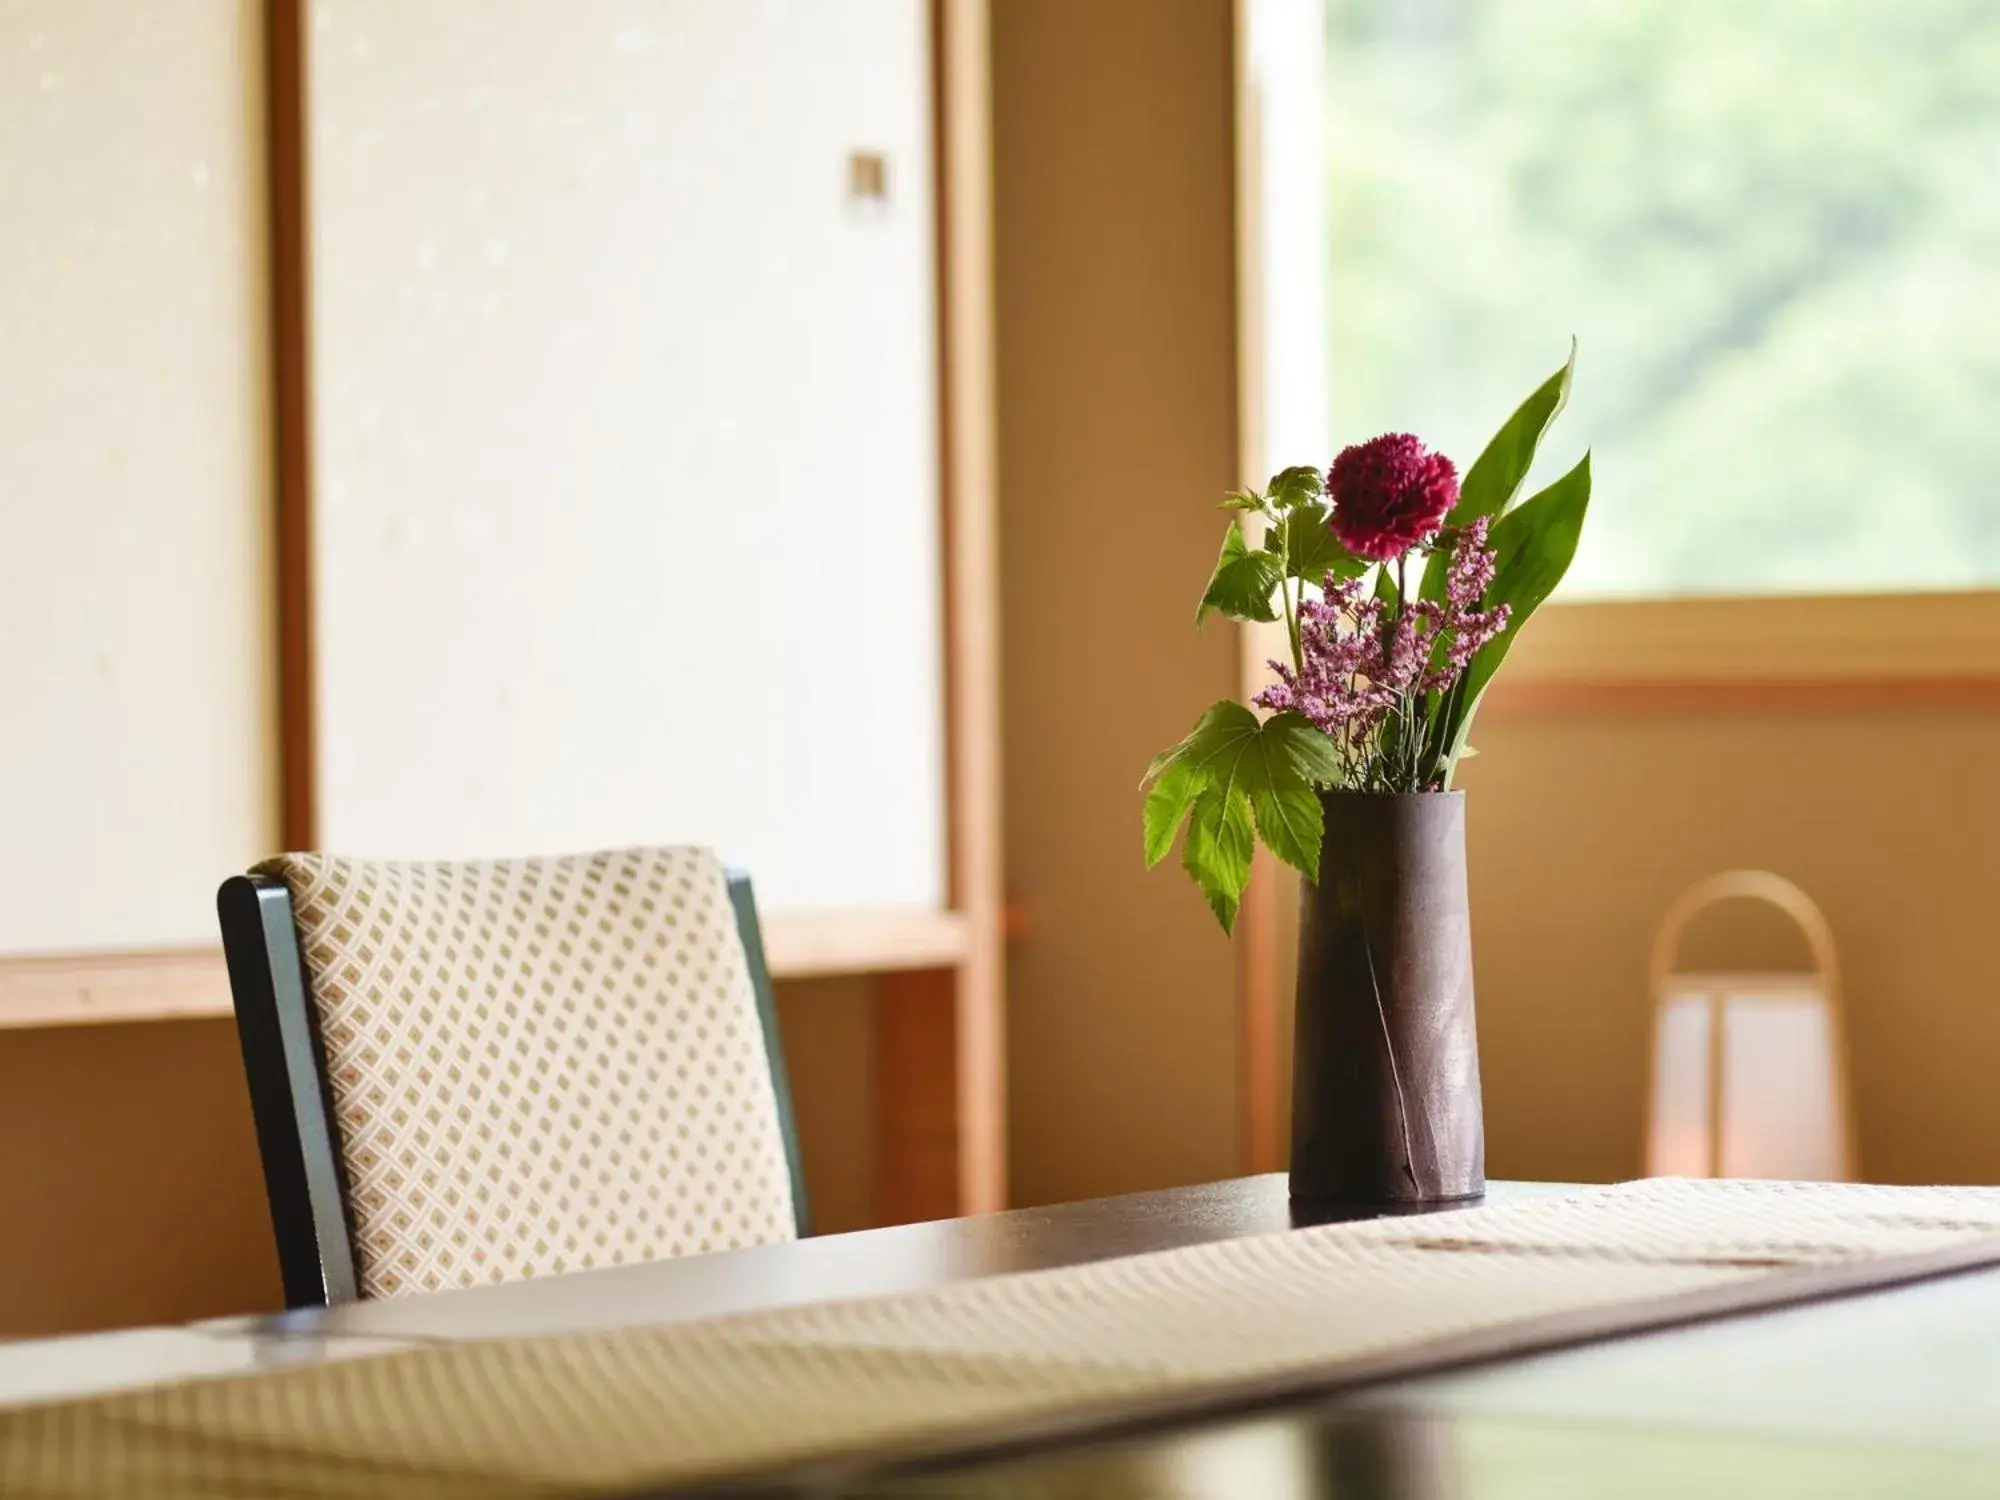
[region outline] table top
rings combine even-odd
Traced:
[[[1453,1500],[1598,1494],[1615,1471],[1621,1494],[1920,1494],[2000,1496],[2000,1271],[1988,1271],[1425,1378],[1324,1403],[999,1461],[976,1476],[978,1494],[1222,1496],[1451,1496]],[[0,1405],[366,1355],[448,1341],[678,1322],[725,1313],[908,1290],[1285,1229],[1295,1224],[1281,1174],[1056,1207],[888,1229],[460,1292],[159,1329],[0,1345]],[[845,1494],[913,1496],[964,1493],[969,1473],[854,1478]],[[1495,1183],[1489,1202],[1560,1188]]]

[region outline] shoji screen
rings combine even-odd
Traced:
[[[254,0],[17,0],[0,7],[0,953],[212,944],[214,884],[274,842],[276,810],[267,473],[263,160],[258,9]]]
[[[641,841],[705,841],[752,870],[766,906],[781,911],[942,904],[945,880],[933,198],[927,4],[912,0],[315,0],[310,48],[318,843],[346,853],[416,857],[549,852]]]

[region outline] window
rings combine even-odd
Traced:
[[[1395,428],[1418,431],[1465,463],[1515,400],[1580,340],[1579,384],[1544,470],[1552,478],[1586,440],[1596,449],[1594,515],[1565,593],[1571,599],[1968,589],[2000,584],[2000,5],[1987,0],[1330,0],[1274,0],[1265,23],[1300,41],[1303,20],[1321,28],[1322,206],[1306,213],[1270,174],[1262,183],[1267,237],[1319,219],[1323,290],[1286,276],[1284,246],[1264,245],[1265,390],[1307,388],[1325,403],[1336,443]],[[1326,354],[1321,369],[1285,368],[1287,308],[1320,320]],[[1275,101],[1296,96],[1299,70],[1253,16],[1252,69],[1264,55]],[[1272,134],[1309,122],[1300,109],[1265,110],[1262,159],[1281,168]],[[1267,423],[1272,450],[1311,422]]]

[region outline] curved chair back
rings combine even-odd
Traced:
[[[1846,1180],[1856,1165],[1837,954],[1830,925],[1816,903],[1797,884],[1769,871],[1740,870],[1711,875],[1688,888],[1672,903],[1656,932],[1651,959],[1653,1030],[1646,1169],[1649,1175],[1772,1176]],[[1778,912],[1804,938],[1811,967],[1789,972],[1693,972],[1682,969],[1679,955],[1686,932],[1699,915],[1728,902],[1751,902]]]
[[[517,1279],[791,1238],[806,1231],[806,1203],[775,1011],[750,882],[701,849],[667,847],[552,859],[410,865],[285,855],[221,886],[218,908],[288,1306],[315,1305]]]

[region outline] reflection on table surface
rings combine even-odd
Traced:
[[[1340,1410],[1268,1417],[991,1463],[959,1471],[870,1482],[815,1492],[855,1500],[1416,1500],[1564,1500],[1616,1496],[1623,1500],[1840,1497],[1844,1500],[1993,1500],[2000,1495],[2000,1457],[1990,1452],[1924,1450],[1880,1444],[1810,1444],[1787,1440],[1580,1424]]]

